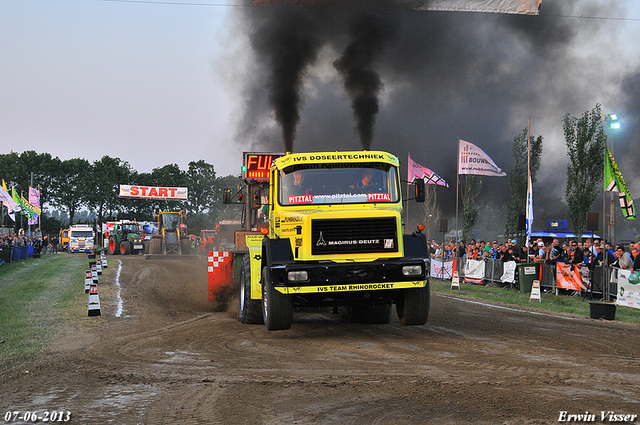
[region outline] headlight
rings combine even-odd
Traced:
[[[309,276],[307,271],[289,271],[287,275],[288,280],[291,282],[299,282],[308,281]]]
[[[418,265],[413,265],[411,266],[403,266],[402,271],[403,275],[406,276],[418,276],[422,274],[422,266]]]

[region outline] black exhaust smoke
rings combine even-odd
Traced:
[[[292,151],[296,132],[296,128],[300,118],[299,110],[302,102],[301,87],[304,74],[308,66],[314,62],[321,44],[319,30],[316,20],[310,14],[310,9],[285,4],[262,9],[263,13],[259,26],[253,37],[253,48],[266,59],[271,72],[268,82],[269,94],[269,101],[274,110],[276,120],[281,126],[285,150]]]
[[[379,102],[378,97],[383,86],[380,76],[375,69],[376,58],[381,53],[386,42],[392,38],[394,31],[394,24],[382,13],[378,14],[371,11],[363,11],[352,16],[349,23],[349,35],[351,39],[342,56],[333,63],[344,79],[344,85],[352,100],[351,104],[361,142],[362,148],[366,150],[371,148],[375,118],[379,110]]]

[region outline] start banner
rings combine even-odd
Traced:
[[[184,187],[154,187],[144,186],[124,185],[120,185],[119,197],[124,198],[147,199],[172,200],[183,201],[187,201],[188,189]]]

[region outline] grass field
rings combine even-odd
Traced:
[[[461,283],[460,290],[451,290],[451,281],[444,281],[432,278],[430,282],[432,292],[462,298],[480,300],[488,302],[524,308],[553,313],[570,314],[590,318],[589,307],[589,300],[581,297],[573,297],[561,295],[541,294],[541,302],[530,302],[530,295],[511,289]],[[616,310],[616,321],[640,324],[640,310],[628,307],[622,307],[618,306]]]
[[[0,342],[0,362],[34,356],[40,352],[44,346],[63,331],[70,315],[82,315],[87,316],[86,305],[88,296],[84,294],[84,273],[89,267],[87,254],[61,254],[48,254],[38,259],[34,258],[0,265]]]

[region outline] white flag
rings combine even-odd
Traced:
[[[458,174],[463,175],[505,176],[507,176],[482,149],[471,143],[459,139],[459,151]]]

